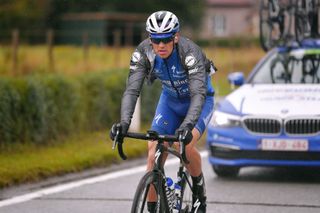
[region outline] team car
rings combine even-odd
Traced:
[[[243,72],[236,72],[229,74],[228,79],[231,84],[237,86],[234,90],[217,103],[216,108],[208,127],[207,136],[207,147],[209,151],[209,160],[215,173],[219,176],[237,176],[241,167],[251,166],[320,167],[320,40],[305,40],[301,44],[275,48],[269,51],[257,64],[245,80]]]

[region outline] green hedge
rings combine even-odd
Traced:
[[[111,94],[119,94],[124,87],[126,75],[125,71],[110,71],[83,75],[75,77],[68,77],[60,75],[43,75],[18,78],[1,78],[0,83],[0,143],[25,142],[45,143],[55,139],[60,136],[67,135],[73,132],[88,130],[105,128],[117,118],[119,102],[120,99]]]
[[[120,109],[122,94],[125,88],[125,84],[127,76],[127,70],[116,70],[104,72],[89,73],[78,76],[66,76],[57,74],[37,75],[15,78],[0,78],[0,144],[20,142],[32,142],[41,144],[56,140],[61,136],[64,136],[81,131],[89,131],[110,128],[112,123],[119,121],[120,117]],[[145,86],[142,92],[142,122],[149,124],[152,119],[161,88],[158,81],[157,85],[149,86]]]

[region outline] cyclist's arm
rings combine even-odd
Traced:
[[[135,51],[132,55],[132,57],[130,63],[130,71],[128,77],[125,91],[122,98],[121,109],[121,122],[124,122],[130,125],[132,116],[133,115],[136,103],[143,85],[144,80],[147,75],[147,60],[139,50],[135,50]]]
[[[188,69],[187,71],[189,76],[189,89],[190,93],[191,101],[188,111],[188,112],[183,122],[180,126],[180,128],[187,128],[190,130],[192,130],[197,122],[202,110],[203,104],[204,104],[207,90],[206,83],[207,73],[205,67],[205,60],[204,56],[199,48],[196,48],[192,53],[196,60],[196,63],[191,66],[186,65]],[[188,53],[187,55],[186,59],[188,57]]]

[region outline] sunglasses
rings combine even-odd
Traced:
[[[160,44],[161,41],[163,43],[166,44],[170,42],[173,41],[174,37],[172,36],[173,37],[161,38],[150,38],[152,43],[156,44]]]

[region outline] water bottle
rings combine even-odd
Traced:
[[[181,208],[181,186],[177,183],[175,183],[174,186],[175,202],[173,207],[173,211],[171,212],[175,213],[179,213]]]
[[[172,209],[174,204],[175,199],[174,198],[175,191],[174,186],[175,185],[173,181],[170,177],[166,177],[166,181],[167,185],[166,189],[166,193],[168,201],[168,202],[170,209]]]

